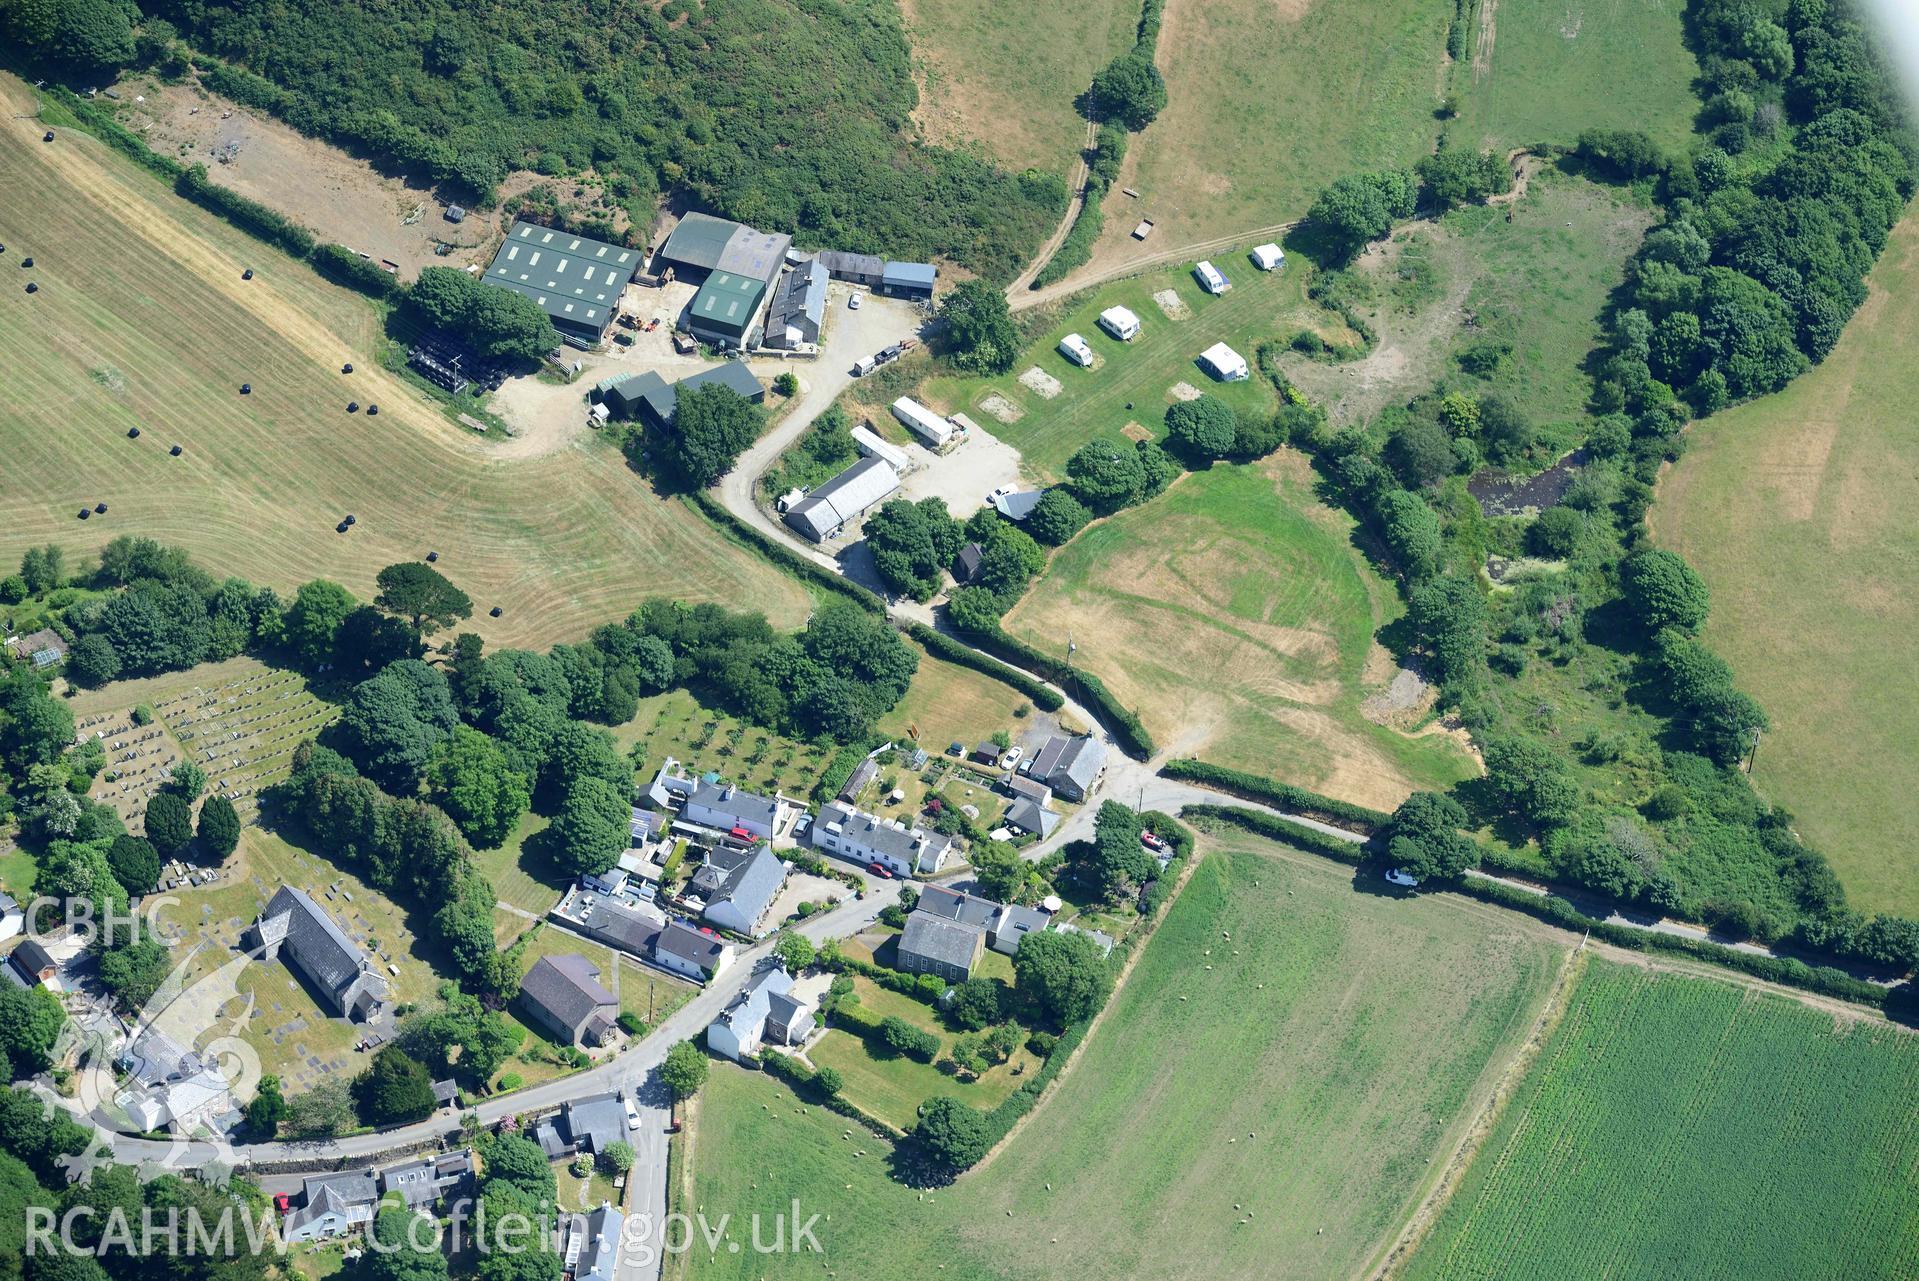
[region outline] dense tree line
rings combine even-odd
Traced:
[[[483,874],[474,867],[470,847],[445,814],[425,801],[391,796],[359,773],[350,759],[335,750],[309,742],[296,749],[291,777],[276,789],[277,798],[306,825],[319,847],[378,887],[427,917],[429,935],[444,947],[456,974],[469,990],[498,997],[511,992],[519,977],[495,947],[492,918],[495,894]]]
[[[482,8],[435,0],[400,13],[362,0],[319,8],[150,0],[139,9],[107,0],[10,0],[0,11],[0,27],[43,62],[91,74],[143,60],[185,71],[175,35],[222,61],[201,60],[201,81],[216,91],[278,115],[295,127],[486,202],[511,170],[530,168],[553,176],[595,171],[642,224],[659,193],[685,187],[718,212],[771,228],[794,229],[803,244],[915,258],[945,255],[990,278],[1010,278],[1066,206],[1064,182],[1055,174],[1001,172],[977,155],[916,142],[909,118],[918,100],[899,11],[840,0],[753,0],[676,8],[672,18],[646,0],[589,0],[584,6],[529,0]]]
[[[76,684],[88,687],[220,661],[245,652],[280,653],[311,670],[369,671],[422,652],[425,635],[470,614],[471,601],[435,569],[422,563],[392,566],[381,572],[379,605],[360,603],[340,585],[320,579],[300,586],[291,602],[236,577],[217,581],[179,549],[135,536],[120,536],[102,548],[99,569],[84,581],[105,594],[74,601],[61,612],[60,623],[74,638],[64,672]],[[42,593],[65,583],[64,560],[49,568],[48,549],[34,549],[23,558],[23,584],[30,567]]]
[[[1864,280],[1914,189],[1915,144],[1896,80],[1852,0],[1794,0],[1779,12],[1731,0],[1694,0],[1686,12],[1690,37],[1701,56],[1702,144],[1690,154],[1664,156],[1643,136],[1604,131],[1582,135],[1577,151],[1597,171],[1628,180],[1658,176],[1667,216],[1632,262],[1624,302],[1615,311],[1597,395],[1599,408],[1638,412],[1682,396],[1696,414],[1710,414],[1727,403],[1776,390],[1829,353],[1846,321],[1866,296]]]
[[[918,656],[889,624],[848,603],[831,603],[818,611],[799,634],[780,635],[758,614],[734,613],[714,605],[691,606],[658,598],[645,603],[625,624],[634,634],[663,642],[673,654],[673,682],[695,688],[728,710],[755,723],[800,736],[852,741],[867,735],[876,720],[899,701],[917,668]]]

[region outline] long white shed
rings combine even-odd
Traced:
[[[902,396],[892,403],[891,409],[895,417],[936,451],[945,449],[952,441],[955,431],[952,425],[928,408],[910,397]]]

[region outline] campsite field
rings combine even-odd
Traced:
[[[1713,417],[1692,429],[1687,457],[1668,471],[1652,515],[1659,542],[1683,554],[1703,574],[1713,595],[1706,639],[1732,663],[1740,686],[1761,701],[1773,722],[1757,753],[1755,782],[1768,798],[1789,810],[1805,839],[1828,856],[1858,910],[1919,916],[1919,852],[1891,835],[1919,825],[1919,705],[1910,697],[1912,637],[1919,626],[1919,540],[1911,516],[1919,507],[1919,427],[1910,408],[1919,397],[1919,373],[1910,357],[1919,338],[1919,219],[1908,218],[1896,230],[1870,282],[1871,294],[1826,362],[1776,395]]]
[[[205,568],[285,590],[324,575],[369,598],[378,568],[440,550],[440,568],[475,600],[470,627],[491,643],[552,644],[624,615],[645,594],[755,604],[784,626],[797,623],[808,607],[804,591],[679,504],[661,501],[592,433],[543,457],[514,457],[517,442],[474,439],[377,365],[380,318],[376,308],[177,197],[159,180],[75,129],[44,146],[31,92],[11,77],[0,79],[7,120],[0,130],[0,236],[11,286],[0,294],[0,358],[9,387],[0,409],[0,562],[12,563],[27,546],[57,540],[75,561],[118,534],[135,533],[187,548]],[[110,512],[81,524],[75,510],[103,500]],[[378,418],[345,412],[349,399],[381,406]],[[349,512],[359,522],[345,535],[334,527]]]
[[[1303,0],[1169,0],[1155,58],[1166,79],[1169,105],[1132,144],[1118,184],[1105,200],[1106,227],[1095,253],[1095,265],[1300,219],[1321,187],[1350,172],[1409,165],[1431,149],[1447,28],[1453,8],[1449,0],[1374,0],[1365,4]],[[1152,238],[1142,245],[1130,239],[1131,228],[1142,216],[1156,220]],[[1138,200],[1123,195],[1121,186],[1140,191]]]
[[[1034,167],[1072,177],[1085,141],[1086,123],[1073,104],[1105,63],[1130,45],[1140,11],[1134,0],[1096,0],[1085,4],[1036,6],[1017,0],[903,0],[904,22],[913,49],[920,102],[913,116],[930,142],[950,146],[976,145],[1011,171]]]
[[[1237,838],[1232,847],[1259,852],[1207,854],[1078,1060],[1001,1154],[951,1188],[923,1194],[887,1179],[887,1145],[815,1106],[765,1076],[716,1068],[694,1123],[691,1203],[730,1209],[736,1222],[801,1202],[802,1216],[817,1212],[824,1255],[697,1254],[686,1261],[691,1278],[819,1276],[824,1268],[842,1277],[1052,1278],[1066,1275],[1267,1278],[1280,1258],[1288,1277],[1350,1276],[1395,1229],[1472,1109],[1532,1027],[1563,956],[1563,941],[1534,924],[1446,899],[1408,901],[1355,891],[1350,869]]]
[[[1501,152],[1535,143],[1570,144],[1584,128],[1640,129],[1665,147],[1683,150],[1691,141],[1692,117],[1699,105],[1690,88],[1699,66],[1683,41],[1683,0],[1479,0],[1465,58],[1454,66],[1452,86],[1461,114],[1446,130],[1455,145]]]
[[[1339,365],[1319,363],[1289,352],[1281,359],[1285,372],[1338,422],[1362,422],[1429,390],[1443,376],[1469,388],[1500,391],[1522,407],[1537,424],[1569,423],[1582,413],[1592,388],[1582,363],[1600,337],[1599,314],[1652,218],[1627,192],[1532,165],[1526,195],[1512,205],[1461,207],[1435,222],[1420,222],[1362,256],[1350,270],[1380,341],[1363,359]],[[1483,379],[1466,376],[1456,360],[1464,350],[1486,343],[1510,347],[1499,368]]]
[[[1180,384],[1215,395],[1241,411],[1270,413],[1275,400],[1268,384],[1257,375],[1237,383],[1216,383],[1197,363],[1198,354],[1222,340],[1251,363],[1257,343],[1297,329],[1322,315],[1304,296],[1311,267],[1292,258],[1280,272],[1263,273],[1254,268],[1242,249],[1222,251],[1211,259],[1233,281],[1233,289],[1215,298],[1196,283],[1190,262],[1104,286],[1057,316],[1023,353],[1009,374],[988,378],[942,376],[929,380],[918,394],[943,413],[964,412],[1021,453],[1025,470],[1037,478],[1058,479],[1070,454],[1096,436],[1164,434],[1163,416]],[[1096,326],[1097,315],[1114,304],[1129,308],[1141,321],[1141,331],[1131,342],[1118,342]],[[1056,348],[1061,338],[1074,331],[1085,338],[1101,362],[1089,370],[1070,363]],[[1057,391],[1047,396],[1020,380],[1033,367],[1057,382]],[[1178,319],[1168,315],[1153,299],[1168,289],[1176,294]]]
[[[1565,1016],[1404,1275],[1409,1280],[1562,1276],[1739,1278],[1760,1276],[1907,1277],[1919,1270],[1919,1116],[1910,1105],[1919,1084],[1919,1035],[1882,1025],[1835,1026],[1832,1013],[1724,982],[1595,960],[1578,982]]]
[[[1373,641],[1374,630],[1401,612],[1397,597],[1351,544],[1352,521],[1313,497],[1311,471],[1301,456],[1287,449],[1258,465],[1216,467],[1184,477],[1158,499],[1091,526],[1054,556],[1045,574],[1005,620],[1008,631],[1036,645],[1063,652],[1069,636],[1078,646],[1077,662],[1109,684],[1123,704],[1135,708],[1163,747],[1388,810],[1416,787],[1443,787],[1477,772],[1453,738],[1431,732],[1414,738],[1365,719],[1360,704],[1392,678],[1394,667]]]

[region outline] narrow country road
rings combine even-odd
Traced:
[[[1036,259],[1036,265],[1017,280],[1007,290],[1010,310],[1019,311],[1042,305],[1117,279],[1249,242],[1279,239],[1298,225],[1296,221],[1237,232],[1127,259],[1088,274],[1075,275],[1040,289],[1027,288],[1027,283],[1044,258]]]
[[[1028,290],[1034,277],[1053,257],[1077,221],[1089,195],[1089,170],[1085,155],[1094,145],[1097,135],[1097,126],[1089,119],[1085,133],[1084,142],[1074,180],[1074,193],[1065,214],[1048,239],[1033,256],[1026,267],[1007,288],[1009,298],[1018,296]]]

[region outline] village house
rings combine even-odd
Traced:
[[[1055,735],[1046,742],[1033,757],[1029,776],[1051,788],[1055,793],[1076,802],[1085,800],[1103,775],[1107,762],[1106,747],[1093,736],[1074,737]]]
[[[763,842],[747,850],[718,846],[709,851],[706,860],[688,882],[688,892],[704,900],[703,918],[715,925],[752,938],[761,932],[761,922],[785,882],[788,866]]]
[[[540,958],[523,979],[519,994],[523,1008],[535,1024],[559,1044],[577,1047],[605,1045],[612,1038],[619,1012],[617,998],[599,982],[600,972],[589,960],[574,953]]]
[[[824,805],[811,827],[810,838],[815,848],[860,865],[879,865],[898,877],[934,875],[943,867],[953,847],[953,838],[867,813],[846,804],[837,802]]]
[[[711,1023],[706,1031],[708,1048],[736,1061],[745,1056],[756,1056],[765,1046],[792,1047],[802,1045],[815,1029],[813,1006],[793,996],[794,980],[776,960],[764,966]]]

